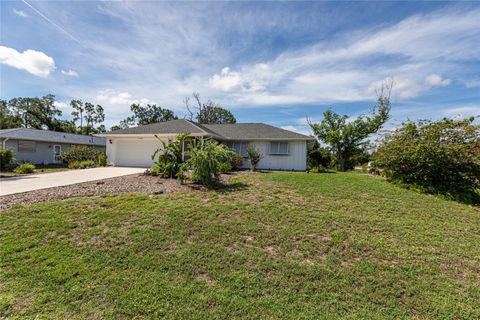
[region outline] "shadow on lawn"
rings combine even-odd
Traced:
[[[247,189],[250,185],[242,182],[233,182],[235,183],[223,184],[225,183],[220,183],[211,188],[210,189],[223,194],[240,191],[243,190]]]

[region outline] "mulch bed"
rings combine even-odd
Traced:
[[[198,186],[189,184],[181,185],[177,180],[171,179],[163,179],[158,177],[146,176],[142,174],[135,174],[133,175],[125,176],[106,179],[65,186],[57,187],[3,196],[0,197],[0,210],[4,210],[18,204],[27,204],[75,197],[88,196],[96,196],[125,193],[140,193],[155,194],[168,193],[180,191],[190,191],[193,189],[198,189]]]

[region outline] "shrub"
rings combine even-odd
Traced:
[[[174,142],[165,142],[155,135],[161,144],[161,147],[156,150],[152,156],[152,161],[159,153],[159,158],[151,168],[149,173],[152,175],[159,176],[166,178],[173,178],[178,176],[180,169],[180,167],[183,162],[183,145],[189,134],[187,132],[182,134],[178,134]]]
[[[212,186],[217,183],[222,169],[226,169],[225,163],[229,163],[234,153],[229,148],[210,139],[201,139],[188,146],[189,148],[187,154],[190,158],[182,165],[181,176],[183,179],[183,173],[191,169],[191,178],[193,182],[202,184],[208,186]]]
[[[308,151],[307,158],[307,167],[310,169],[323,167],[321,168],[329,168],[333,166],[333,158],[332,154],[327,148],[323,148],[319,146],[318,145],[315,149]]]
[[[0,169],[4,170],[5,168],[13,162],[13,151],[10,149],[6,149],[0,148]]]
[[[415,185],[428,192],[444,194],[451,198],[469,202],[479,202],[479,196],[477,192],[480,187],[480,127],[473,124],[473,118],[461,121],[445,120],[436,122],[424,121],[406,123],[391,136],[387,138],[385,142],[374,155],[374,165],[382,169],[385,176],[392,181]]]
[[[247,157],[250,163],[250,166],[252,171],[256,171],[256,168],[258,164],[263,157],[262,153],[258,150],[257,150],[253,144],[249,144],[247,147]]]
[[[97,160],[97,162],[98,166],[103,167],[107,166],[107,157],[105,153],[103,152],[102,152],[98,155]]]
[[[236,153],[235,153],[232,155],[231,166],[233,170],[238,170],[242,168],[243,166],[243,161],[244,161],[243,157]]]
[[[68,163],[68,168],[71,169],[79,169],[80,167],[80,162],[76,161],[75,161]]]
[[[95,162],[91,160],[87,160],[85,161],[81,161],[79,164],[79,168],[82,169],[95,167]]]
[[[62,160],[68,163],[75,162],[90,161],[97,162],[97,158],[99,154],[99,150],[98,152],[94,147],[86,146],[72,146],[69,150],[63,153],[61,157]]]
[[[19,165],[13,170],[13,171],[18,174],[24,174],[33,173],[36,167],[33,164],[29,163],[23,163]]]

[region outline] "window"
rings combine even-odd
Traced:
[[[36,151],[36,143],[35,141],[19,140],[18,143],[18,152],[29,153],[35,153]]]
[[[248,143],[246,142],[230,141],[225,143],[227,147],[228,147],[238,154],[243,157],[246,157],[247,155],[247,147]]]
[[[270,154],[277,155],[284,155],[289,154],[289,146],[288,142],[271,142],[270,145]]]

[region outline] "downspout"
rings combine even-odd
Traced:
[[[2,149],[5,149],[6,147],[6,142],[10,139],[8,138],[4,138],[6,139],[2,140]]]

